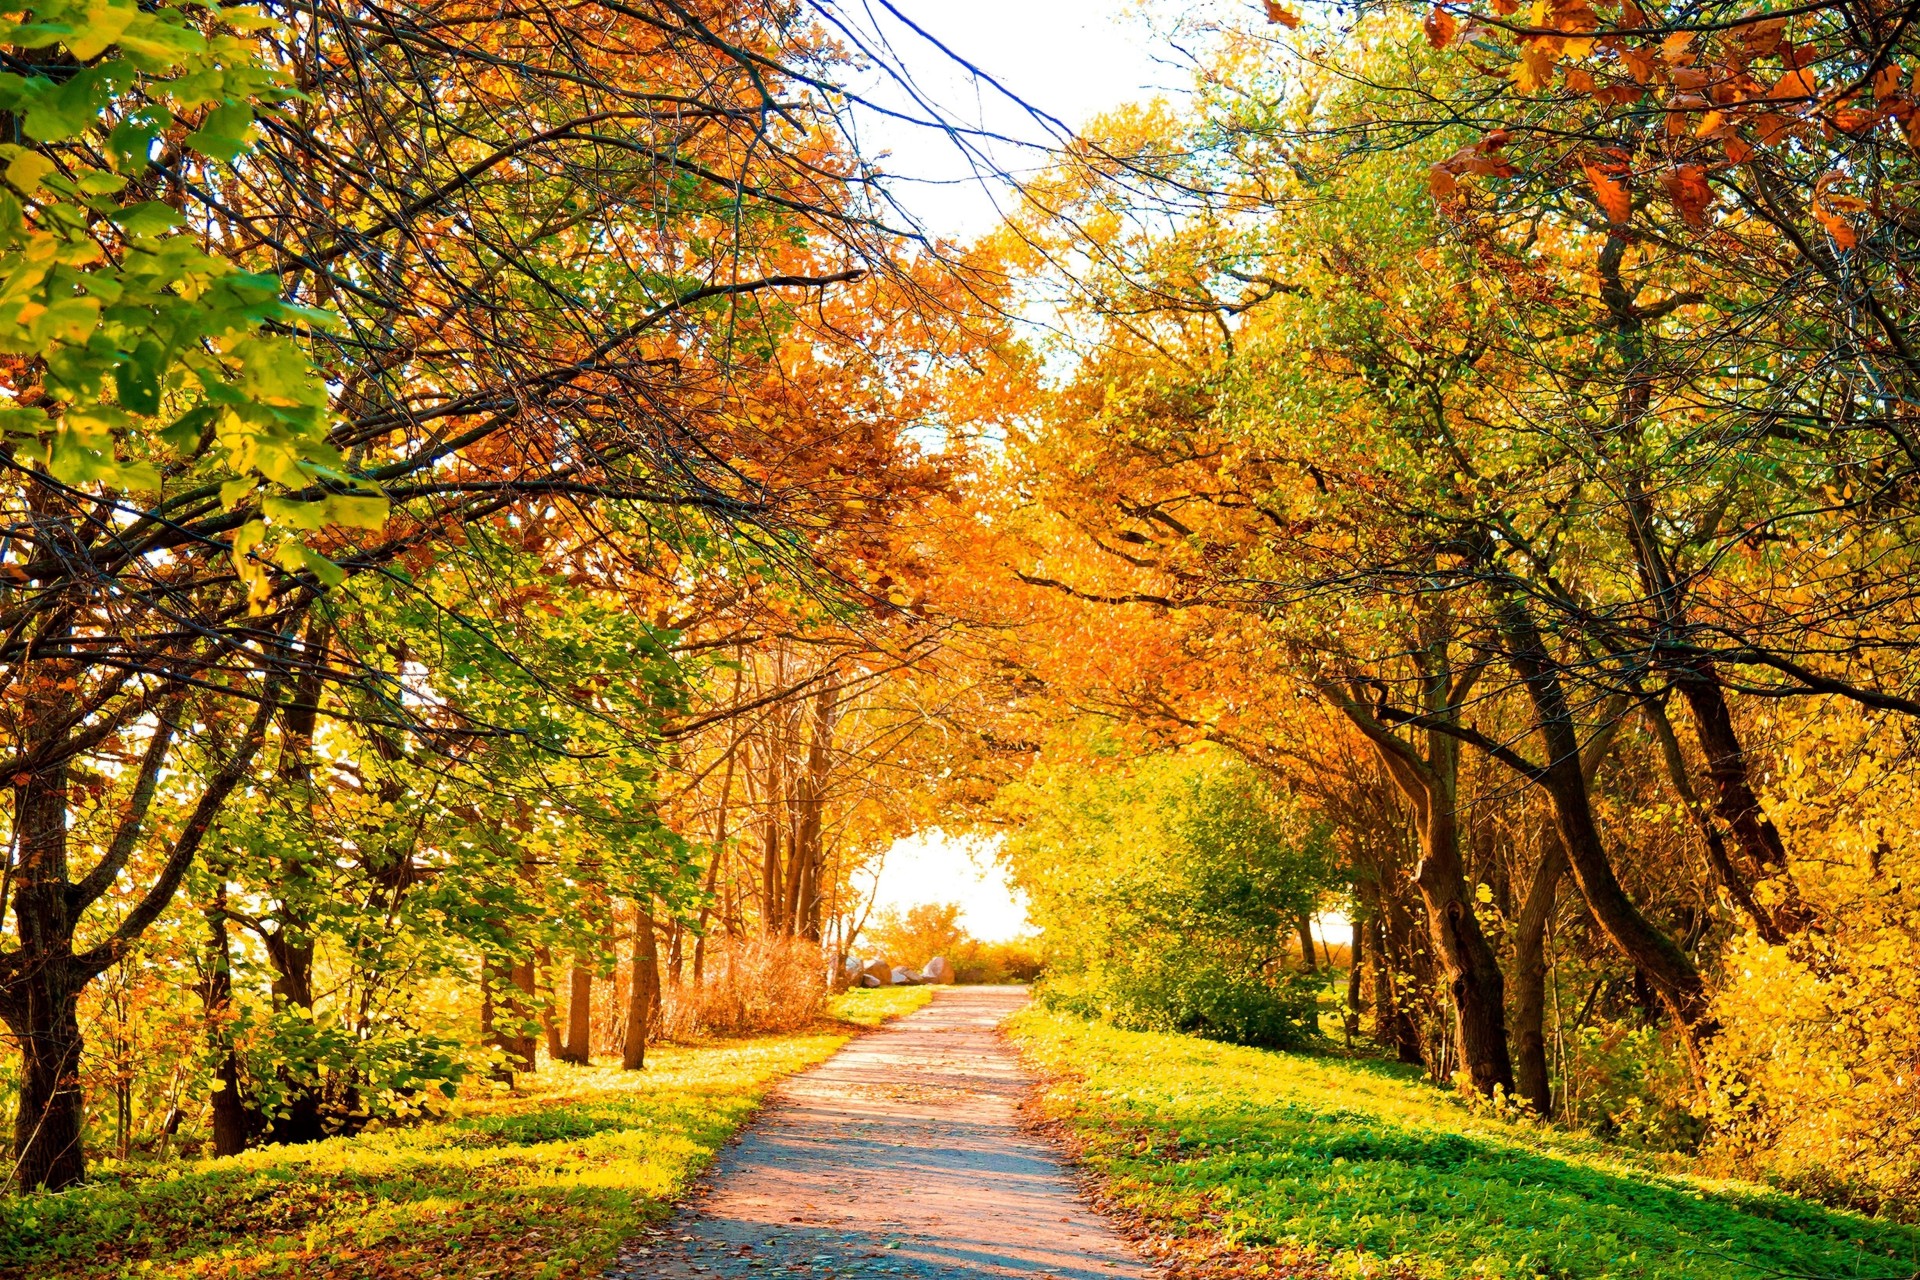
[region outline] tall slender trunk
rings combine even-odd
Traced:
[[[555,1013],[556,993],[552,975],[552,962],[551,949],[543,945],[536,948],[534,955],[535,970],[536,1006],[549,1060],[556,1061],[566,1060],[566,1053]]]
[[[594,977],[593,970],[582,967],[577,957],[570,974],[567,1033],[563,1053],[554,1056],[578,1065],[589,1065],[591,1057],[591,1010]]]
[[[727,850],[729,808],[740,739],[737,728],[730,732],[719,800],[716,810],[713,850],[706,873],[703,898],[696,928],[693,957],[693,977],[696,984],[703,980],[707,933],[713,911],[716,880]],[[744,678],[745,662],[736,662],[731,705],[738,707]]]
[[[232,1005],[231,954],[226,915],[227,889],[222,882],[205,914],[209,930],[206,974],[201,992],[209,1042],[215,1061],[215,1085],[211,1100],[213,1146],[218,1157],[239,1154],[263,1125],[257,1111],[247,1101],[242,1091],[238,1057],[228,1022]]]
[[[1350,951],[1346,992],[1346,1005],[1343,1021],[1344,1036],[1348,1046],[1359,1032],[1361,1017],[1364,1010],[1362,988],[1365,927],[1358,915],[1351,921],[1350,940]]]
[[[527,1031],[530,1014],[529,1002],[534,988],[532,965],[526,961],[507,966],[490,957],[483,961],[481,1021],[485,1041],[501,1052],[502,1059],[495,1069],[495,1078],[512,1086],[515,1072],[535,1070],[536,1040]]]
[[[514,994],[509,996],[508,1009],[517,1026],[508,1051],[514,1056],[516,1070],[531,1073],[537,1069],[537,1040],[531,1029],[535,1022],[535,1005],[538,995],[534,963],[530,958],[517,961],[509,973]]]
[[[261,936],[276,975],[271,990],[279,1010],[297,1009],[301,1018],[311,1022],[314,1011],[314,969],[316,949],[310,901],[314,889],[304,849],[288,848],[281,862],[276,928]],[[310,810],[312,782],[311,756],[321,693],[321,664],[313,653],[326,645],[326,626],[316,617],[309,622],[304,641],[308,659],[281,715],[282,736],[276,773],[282,795],[290,801],[297,815]],[[325,1137],[322,1088],[317,1063],[289,1062],[277,1069],[286,1101],[284,1111],[271,1119],[266,1139],[273,1144],[315,1143]],[[297,838],[301,828],[298,817],[288,828]]]
[[[795,898],[793,917],[795,931],[815,942],[821,941],[822,929],[820,882],[824,865],[823,832],[824,808],[832,760],[832,743],[839,690],[837,679],[828,679],[813,698],[807,756],[804,769],[796,783],[797,816],[796,849],[800,881]]]
[[[1552,1093],[1545,1032],[1546,978],[1545,931],[1557,898],[1558,885],[1568,866],[1565,850],[1557,838],[1549,838],[1545,846],[1515,923],[1511,1017],[1517,1093],[1542,1117],[1552,1116]]]
[[[767,761],[763,794],[762,873],[764,910],[763,931],[772,936],[788,932],[785,910],[786,886],[782,871],[781,829],[783,809],[777,739],[770,734],[767,746]]]
[[[1397,976],[1404,968],[1399,961],[1404,952],[1398,927],[1390,920],[1384,923],[1377,913],[1372,922],[1374,944],[1369,951],[1376,959],[1374,994],[1374,1038],[1381,1046],[1394,1048],[1401,1064],[1424,1065],[1423,1041],[1418,1024]]]
[[[650,902],[638,902],[632,944],[626,1035],[622,1058],[622,1068],[629,1070],[642,1069],[645,1064],[646,1040],[651,1031],[659,1005],[659,979],[656,942]]]

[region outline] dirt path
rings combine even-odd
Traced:
[[[1018,988],[941,988],[929,1006],[855,1041],[826,1063],[788,1082],[767,1110],[721,1156],[705,1181],[712,1187],[657,1234],[634,1240],[607,1275],[622,1280],[716,1280],[767,1276],[1050,1277],[1060,1280],[1142,1280],[1155,1274],[1112,1229],[1081,1202],[1066,1172],[1048,1148],[1022,1132],[1015,1109],[1027,1082],[1014,1054],[995,1033],[999,1021],[1026,1001]]]

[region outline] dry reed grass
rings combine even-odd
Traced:
[[[707,944],[703,978],[696,984],[690,973],[680,986],[669,985],[662,993],[659,1035],[663,1039],[680,1043],[713,1037],[776,1033],[802,1029],[821,1016],[827,995],[826,966],[819,944],[802,939],[767,937],[732,939],[712,937]]]

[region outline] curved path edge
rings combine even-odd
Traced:
[[[662,1228],[629,1242],[606,1274],[609,1280],[734,1280],[773,1276],[893,1276],[943,1280],[973,1277],[1147,1280],[1160,1274],[1084,1201],[1069,1168],[1024,1123],[1019,1108],[1032,1082],[997,1028],[1028,999],[1024,988],[942,987],[929,1005],[850,1042],[832,1058],[780,1085],[758,1117],[723,1149],[690,1200]]]

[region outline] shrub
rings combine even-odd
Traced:
[[[1046,964],[1037,940],[1027,939],[988,943],[966,938],[953,956],[957,982],[964,984],[1032,983],[1039,978]]]
[[[1008,795],[1018,829],[1005,843],[1006,855],[1043,931],[1049,962],[1043,997],[1052,1004],[1133,1029],[1189,1032],[1210,1038],[1273,1047],[1298,1046],[1317,1036],[1316,975],[1290,968],[1298,923],[1329,886],[1333,861],[1323,832],[1241,761],[1215,749],[1196,749],[1108,763],[1104,772],[1069,764],[1043,764]]]
[[[708,941],[702,981],[667,987],[662,993],[661,1038],[683,1043],[713,1036],[737,1036],[786,1032],[806,1027],[821,1016],[827,995],[826,964],[818,944],[805,940],[762,936],[735,939],[713,938]]]
[[[1300,1047],[1316,1036],[1318,974],[1283,969],[1270,974],[1245,974],[1224,966],[1187,963],[1174,956],[1166,963],[1133,965],[1076,979],[1049,980],[1041,985],[1040,998],[1045,1006],[1084,1017],[1096,1018],[1128,1030],[1184,1033],[1239,1044],[1271,1048]]]

